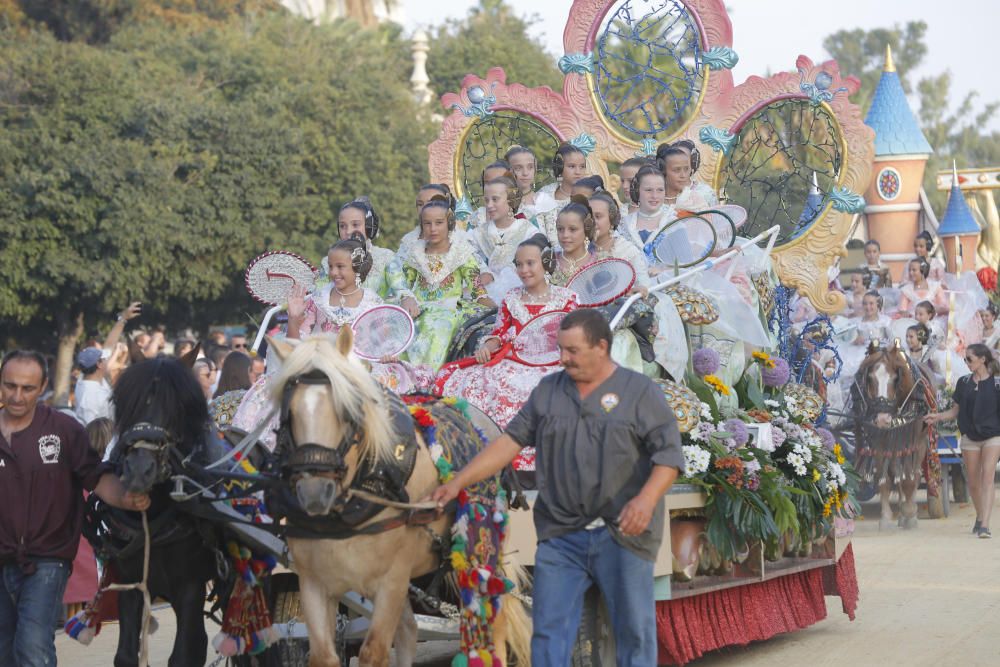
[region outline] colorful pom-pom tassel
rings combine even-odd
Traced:
[[[463,653],[458,653],[460,654],[455,655],[451,663],[451,667],[469,667],[469,661],[467,656]]]

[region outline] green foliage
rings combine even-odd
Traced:
[[[503,66],[509,83],[517,82],[528,87],[547,85],[558,91],[562,89],[562,76],[552,56],[546,52],[541,44],[526,33],[535,20],[516,16],[510,6],[500,0],[480,0],[480,4],[472,9],[465,19],[450,21],[436,30],[431,41],[432,47],[427,64],[431,88],[437,95],[460,90],[462,78],[471,73],[484,77],[491,67]]]
[[[0,248],[2,335],[24,338],[25,326],[44,324],[61,312],[84,312],[89,327],[132,299],[142,299],[148,312],[173,326],[245,319],[244,312],[260,310],[245,294],[240,275],[250,259],[267,248],[295,250],[316,261],[335,236],[339,205],[360,194],[369,194],[383,218],[387,246],[411,226],[413,192],[426,178],[426,148],[434,129],[415,106],[405,79],[409,71],[406,46],[392,30],[359,31],[350,22],[321,27],[278,15],[254,21],[223,24],[206,30],[171,27],[157,20],[119,30],[105,47],[60,42],[46,32],[0,34],[0,103],[0,229],[5,242]]]

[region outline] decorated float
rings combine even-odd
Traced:
[[[515,145],[530,147],[538,157],[535,189],[553,180],[550,157],[566,141],[585,153],[587,173],[600,175],[611,191],[619,190],[618,167],[629,158],[654,156],[659,145],[688,139],[700,148],[699,178],[726,204],[745,208],[746,218],[729,244],[735,250],[685,266],[675,261],[668,281],[652,288],[670,296],[683,322],[687,353],[683,373],[657,379],[681,423],[687,472],[667,498],[670,516],[655,571],[660,663],[680,665],[722,646],[744,644],[811,625],[826,617],[825,595],[840,595],[844,612],[853,619],[858,594],[851,544],[857,478],[834,435],[823,427],[826,419],[825,386],[838,369],[825,374],[813,363],[817,349],[834,349],[828,315],[843,308],[843,295],[828,288],[830,270],[843,255],[853,216],[864,209],[874,152],[873,134],[848,96],[860,86],[857,78],[842,76],[836,61],[816,63],[803,55],[790,62],[788,71],[734,85],[731,69],[739,59],[732,47],[732,26],[722,0],[577,0],[570,8],[559,65],[565,76],[562,92],[508,82],[502,68],[464,78],[461,90],[442,95],[442,106],[450,112],[429,152],[431,181],[447,183],[461,197],[458,212],[470,213],[480,204],[482,169]],[[614,664],[612,640],[600,603],[592,598],[581,627],[581,646],[593,664]],[[523,564],[530,564],[536,542],[530,512],[512,512],[510,534]],[[798,293],[820,314],[795,335],[790,328],[790,303]],[[723,302],[711,286],[716,279],[737,286],[742,303]],[[748,335],[735,310],[759,323],[764,339]]]

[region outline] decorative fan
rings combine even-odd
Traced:
[[[415,329],[413,321],[406,309],[397,306],[385,304],[373,307],[356,318],[352,326],[354,334],[354,352],[361,358],[373,361],[389,356],[394,357],[404,352],[413,340]]]
[[[627,293],[632,287],[636,278],[635,268],[627,261],[615,258],[608,258],[594,263],[585,267],[572,276],[567,284],[567,288],[577,293],[579,305],[586,308],[597,307],[611,303]]]
[[[318,272],[307,260],[297,254],[285,251],[269,251],[252,260],[245,273],[245,283],[249,292],[256,300],[273,306],[285,303],[294,286],[303,286],[308,292],[313,290]]]

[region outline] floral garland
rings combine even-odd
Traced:
[[[505,491],[499,487],[494,498],[460,491],[452,536],[450,563],[456,574],[462,609],[460,621],[460,652],[452,660],[452,667],[493,667],[501,664],[495,649],[492,626],[500,607],[500,597],[514,589],[514,583],[503,575],[498,558],[489,558],[489,544],[502,545],[506,537],[508,518]],[[450,397],[440,399],[423,395],[403,397],[414,420],[419,427],[443,483],[455,477],[452,463],[437,438],[437,422],[426,404],[439,401],[458,410],[468,420],[467,401]],[[481,440],[485,443],[486,437],[478,428],[474,427]]]

